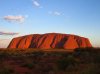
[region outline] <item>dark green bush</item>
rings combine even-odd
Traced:
[[[70,67],[68,66],[73,66],[74,67],[77,63],[76,59],[71,55],[68,56],[68,57],[60,59],[57,61],[57,66],[59,70],[66,70],[66,68]]]
[[[25,67],[26,67],[30,69],[34,68],[34,63],[25,63],[20,66]]]

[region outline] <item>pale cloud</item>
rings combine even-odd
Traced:
[[[33,0],[33,4],[34,6],[39,8],[43,8],[37,0]]]
[[[33,3],[35,6],[39,7],[41,5],[36,1],[34,0]]]
[[[61,13],[56,11],[55,10],[54,15],[59,15],[57,16],[61,15]]]
[[[48,13],[52,15],[58,16],[63,15],[61,12],[57,11],[49,11]]]
[[[8,16],[4,16],[3,19],[10,22],[16,22],[23,23],[25,19],[25,17],[21,15],[16,16],[12,15],[6,15]]]
[[[9,35],[13,36],[14,35],[18,35],[18,33],[10,32],[6,32],[0,31],[0,35]]]

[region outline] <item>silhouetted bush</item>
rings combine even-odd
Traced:
[[[34,68],[34,64],[32,63],[24,63],[24,64],[20,66],[25,67],[26,67],[30,69]]]
[[[73,68],[76,64],[77,66],[77,62],[75,58],[71,55],[68,56],[68,57],[60,59],[57,61],[57,65],[59,70],[66,70],[66,68],[70,67],[68,66],[73,66]]]

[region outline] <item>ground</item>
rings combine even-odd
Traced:
[[[52,51],[48,50],[50,51],[41,51],[40,49],[38,52],[36,48],[36,50],[32,49],[27,49],[27,51],[22,49],[23,50],[15,49],[17,50],[13,49],[1,49],[0,52],[0,74],[100,74],[100,49],[94,48],[87,48],[85,49],[77,49],[72,52],[72,51],[70,52],[69,50],[69,52],[63,49],[56,49]],[[58,50],[60,51],[55,51]]]

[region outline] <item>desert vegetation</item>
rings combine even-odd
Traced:
[[[0,49],[0,74],[100,74],[100,48],[78,48],[80,49],[75,49],[72,53],[72,51],[70,52],[66,51],[63,49],[58,49],[63,51],[56,51],[57,49],[52,50],[54,51],[45,51],[34,49],[26,49],[28,50],[24,49]]]

